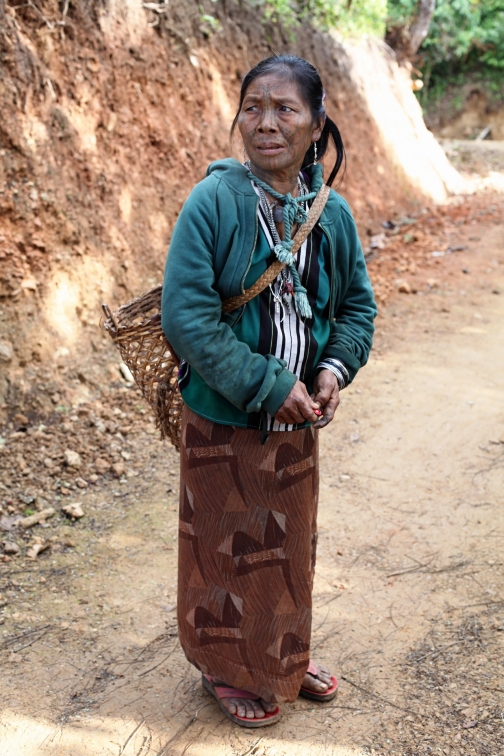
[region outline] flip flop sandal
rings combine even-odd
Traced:
[[[237,689],[230,687],[214,684],[212,677],[203,673],[202,678],[202,685],[209,693],[215,697],[221,709],[231,721],[243,727],[250,728],[257,728],[267,726],[273,724],[279,720],[281,716],[281,709],[277,706],[275,712],[265,712],[265,716],[261,718],[248,718],[233,714],[224,706],[221,699],[230,698],[246,698],[250,700],[259,700],[260,696],[253,694],[244,690]]]
[[[325,702],[333,700],[337,693],[339,684],[337,679],[333,676],[331,676],[331,686],[323,693],[318,693],[307,689],[302,686],[298,695],[317,702]],[[317,679],[318,679],[318,667],[314,662],[310,661],[307,671],[310,675]]]

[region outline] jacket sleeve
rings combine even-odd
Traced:
[[[285,368],[286,362],[271,355],[265,356],[253,353],[248,345],[238,340],[230,326],[221,321],[221,299],[215,287],[215,276],[213,268],[213,246],[218,244],[217,199],[219,180],[212,176],[197,185],[184,205],[173,232],[166,264],[162,298],[162,326],[168,340],[176,352],[194,368],[211,388],[217,391],[242,411],[251,413],[265,410],[273,416],[291,391],[297,377]]]
[[[342,293],[332,321],[329,339],[320,361],[328,357],[336,358],[344,362],[349,372],[351,382],[360,368],[366,364],[371,349],[374,330],[373,322],[377,312],[372,288],[354,220],[345,202],[341,209],[340,225],[338,229],[337,239],[336,260],[346,260],[348,265],[347,289]]]

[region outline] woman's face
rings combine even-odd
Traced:
[[[303,98],[296,83],[285,73],[273,73],[255,79],[248,87],[238,119],[238,125],[246,151],[253,165],[266,172],[282,172],[291,170],[297,173],[301,167],[305,154],[313,141],[317,141],[321,135],[324,119],[314,121],[308,104]]]

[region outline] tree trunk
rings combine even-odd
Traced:
[[[409,33],[410,40],[409,44],[410,48],[410,53],[413,57],[426,37],[429,30],[436,3],[435,0],[419,0],[418,14],[416,19],[410,28]]]

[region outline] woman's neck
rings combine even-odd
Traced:
[[[285,195],[289,192],[294,198],[299,194],[298,181],[299,172],[301,167],[294,169],[291,168],[278,170],[264,170],[250,161],[250,169],[253,174],[262,181],[267,184],[280,194]]]

